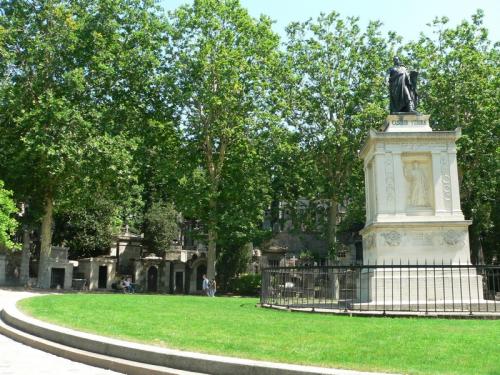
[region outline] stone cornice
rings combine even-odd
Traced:
[[[462,220],[432,221],[426,220],[428,221],[408,221],[404,222],[400,221],[396,222],[383,222],[371,223],[358,232],[363,235],[369,232],[374,229],[383,229],[387,228],[394,229],[404,228],[427,229],[431,226],[435,228],[442,227],[466,227],[472,224],[472,220]]]
[[[387,143],[398,142],[399,144],[403,140],[407,143],[419,143],[423,140],[427,143],[441,143],[454,142],[461,137],[461,128],[457,128],[453,131],[443,131],[421,132],[380,132],[370,129],[368,136],[362,148],[359,153],[359,156],[364,159],[371,148],[377,141]]]

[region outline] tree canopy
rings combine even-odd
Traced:
[[[356,157],[369,128],[378,128],[383,121],[387,106],[385,82],[385,70],[387,62],[390,58],[390,45],[380,32],[380,24],[376,22],[370,23],[363,32],[359,26],[356,18],[344,19],[334,12],[303,23],[293,23],[287,28],[288,40],[286,44],[287,57],[291,72],[289,84],[290,99],[287,120],[289,125],[295,127],[300,136],[300,142],[304,150],[303,156],[311,161],[302,174],[308,186],[307,195],[312,200],[321,200],[327,203],[327,220],[324,231],[333,251],[336,241],[336,227],[339,220],[339,205],[348,205],[361,198],[356,186],[362,185],[361,161]]]
[[[177,228],[175,207],[185,217],[197,221],[197,238],[208,245],[208,277],[214,278],[218,258],[221,272],[239,273],[249,255],[249,243],[258,243],[272,235],[262,224],[266,215],[281,219],[280,208],[284,202],[298,219],[294,229],[306,231],[318,226],[317,216],[308,214],[301,218],[297,201],[304,198],[327,209],[324,220],[318,223],[334,254],[340,230],[354,230],[364,223],[364,175],[358,154],[369,128],[379,129],[388,111],[386,71],[395,53],[420,72],[420,111],[430,114],[434,130],[464,129],[458,150],[464,216],[473,219],[470,234],[473,261],[498,259],[499,189],[498,185],[499,135],[499,44],[491,41],[482,23],[483,15],[480,11],[454,28],[443,18],[434,21],[428,34],[422,33],[418,40],[406,44],[394,33],[382,35],[379,22],[372,22],[362,29],[357,18],[344,18],[335,12],[289,25],[283,42],[273,30],[269,17],[252,18],[238,0],[196,0],[166,15],[150,0],[0,0],[0,175],[7,191],[0,182],[0,243],[12,246],[14,202],[30,202],[30,213],[41,227],[41,272],[53,242],[69,244],[74,257],[102,254],[124,223],[144,231],[151,251],[167,249]]]
[[[173,240],[178,238],[179,233],[180,215],[175,209],[172,203],[165,203],[160,201],[153,203],[144,215],[144,235],[145,243],[149,250],[161,256],[163,252],[169,250]]]
[[[267,199],[266,177],[261,170],[261,157],[259,153],[259,135],[272,121],[269,110],[273,79],[273,70],[278,64],[278,36],[272,32],[270,18],[253,19],[237,0],[195,0],[193,5],[181,7],[171,14],[169,40],[166,56],[170,73],[166,81],[169,91],[168,102],[174,107],[174,120],[183,131],[185,166],[185,173],[180,180],[181,187],[190,192],[181,202],[180,207],[185,214],[202,220],[206,229],[208,252],[207,274],[210,279],[215,276],[216,246],[226,228],[235,236],[237,231],[244,236],[262,219]]]
[[[2,88],[0,95],[0,165],[6,181],[21,199],[30,199],[39,205],[42,218],[39,284],[47,285],[45,263],[51,252],[53,211],[90,206],[96,191],[117,204],[128,201],[138,178],[133,156],[138,144],[134,133],[141,126],[155,98],[150,78],[157,65],[163,26],[153,1],[87,1],[69,2],[60,0],[40,1],[21,1],[3,1],[0,21],[2,58],[0,64]]]
[[[470,230],[471,254],[474,262],[490,261],[495,257],[499,257],[498,229],[499,193],[500,189],[498,177],[500,142],[500,117],[499,98],[500,76],[500,53],[498,43],[494,44],[488,39],[488,33],[483,24],[484,12],[478,11],[470,21],[465,21],[453,28],[447,27],[448,20],[444,18],[433,20],[431,36],[422,35],[419,40],[408,45],[409,57],[417,68],[421,70],[423,81],[419,90],[422,98],[422,110],[431,115],[432,126],[436,130],[453,130],[458,127],[462,128],[462,136],[458,143],[458,160],[461,177],[460,185],[462,206],[465,216],[473,220]]]

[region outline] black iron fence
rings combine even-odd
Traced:
[[[322,266],[314,267],[279,267],[263,268],[262,276],[261,304],[288,308],[341,311],[417,312],[484,313],[500,313],[500,266],[445,265],[422,265],[384,264],[379,265]]]

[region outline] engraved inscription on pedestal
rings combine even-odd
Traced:
[[[424,232],[417,232],[412,234],[411,239],[411,244],[417,246],[432,246],[433,244],[432,240],[432,236],[430,233]]]
[[[406,114],[397,114],[399,115],[392,114],[387,117],[385,124],[384,131],[387,132],[431,132],[432,130],[429,123],[429,115],[415,114],[408,113]]]

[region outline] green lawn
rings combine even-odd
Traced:
[[[40,319],[88,332],[166,347],[280,362],[315,365],[351,369],[396,372],[411,374],[500,374],[500,321],[393,318],[370,318],[293,313],[256,308],[257,299],[241,298],[208,298],[187,296],[79,294],[68,294],[36,297],[20,301],[19,306],[23,311]]]

